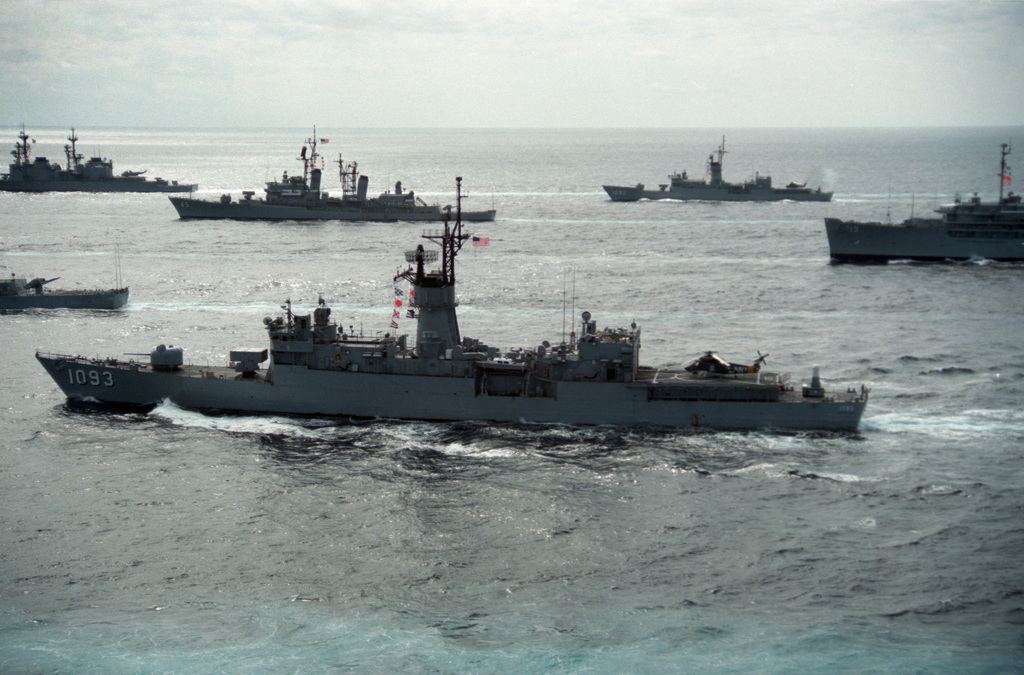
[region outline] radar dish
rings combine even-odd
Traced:
[[[438,259],[439,255],[438,251],[434,250],[426,251],[423,251],[423,259],[425,263],[430,263],[434,262]],[[416,257],[417,251],[413,250],[414,251],[405,251],[405,257],[408,263],[412,263],[416,262]]]

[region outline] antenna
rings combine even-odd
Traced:
[[[573,267],[572,301],[572,316],[575,317],[575,283],[576,279],[575,270]],[[570,333],[570,343],[575,345],[575,330],[573,329]]]
[[[887,199],[887,224],[891,224],[891,199],[892,193],[891,176],[889,180],[889,185]]]
[[[564,272],[563,273],[562,305],[562,343],[565,343],[566,333],[566,276]]]
[[[121,270],[119,254],[119,244],[115,239],[115,289],[119,289],[122,288],[121,283]]]

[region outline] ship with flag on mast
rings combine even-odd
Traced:
[[[623,328],[599,328],[590,312],[581,313],[579,327],[565,340],[503,350],[461,333],[456,310],[456,258],[472,235],[464,231],[461,217],[461,178],[456,178],[455,222],[444,219],[441,231],[423,233],[421,238],[440,249],[420,245],[405,254],[409,267],[392,277],[397,287],[391,325],[395,326],[406,296],[417,326],[413,336],[390,331],[370,337],[332,322],[330,308],[322,298],[311,314],[296,314],[288,300],[284,316],[264,318],[270,347],[232,350],[228,366],[185,365],[182,347],[156,346],[145,360],[102,359],[37,352],[37,359],[69,399],[104,404],[152,407],[166,401],[195,410],[421,420],[553,423],[580,425],[641,424],[718,429],[856,430],[869,399],[866,387],[826,388],[816,367],[807,383],[794,387],[786,375],[764,371],[765,354],[749,365],[731,363],[710,352],[684,367],[653,367],[640,364],[641,330],[635,323]],[[403,281],[410,285],[407,297],[400,286]]]
[[[911,217],[898,224],[887,222],[869,222],[824,218],[831,259],[838,262],[883,263],[892,260],[934,261],[984,259],[999,261],[1024,261],[1024,208],[1020,195],[1005,189],[1012,186],[1012,172],[1006,158],[1012,153],[1010,143],[1000,145],[1000,166],[998,176],[998,201],[984,203],[977,193],[965,201],[958,197],[952,204],[940,206],[936,211],[941,217]]]

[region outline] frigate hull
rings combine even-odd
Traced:
[[[179,184],[175,182],[160,182],[149,180],[120,178],[105,180],[0,180],[0,191],[31,193],[54,192],[81,192],[98,193],[115,192],[138,193],[181,193],[194,191],[197,186],[193,184]]]
[[[642,185],[634,186],[622,186],[604,185],[603,188],[612,200],[630,202],[645,199],[653,200],[714,201],[744,202],[749,201],[764,201],[771,202],[784,200],[826,202],[831,200],[833,193],[805,188],[769,188],[765,189],[749,188],[739,185],[716,187],[709,185],[671,189],[647,190]]]
[[[642,183],[631,186],[603,185],[604,190],[613,201],[633,202],[643,199],[657,200],[732,201],[831,201],[833,192],[824,192],[819,188],[809,188],[804,184],[790,183],[783,187],[773,187],[771,176],[756,174],[752,180],[741,183],[733,183],[723,180],[722,161],[726,152],[724,148],[725,141],[724,137],[717,151],[708,158],[707,180],[690,179],[685,171],[669,175],[669,183],[659,185],[659,190],[647,190]]]
[[[329,204],[301,205],[273,204],[254,199],[225,202],[179,197],[168,197],[182,219],[211,219],[257,221],[340,221],[373,222],[422,221],[440,222],[444,213],[438,206],[418,206],[410,208],[384,208],[362,205]],[[492,210],[480,211],[463,211],[461,217],[464,222],[490,222],[495,219],[496,211]]]
[[[0,310],[53,309],[83,309],[106,310],[119,309],[127,303],[129,292],[128,288],[105,291],[87,291],[83,292],[69,291],[48,291],[41,293],[29,293],[18,295],[0,295]]]
[[[643,424],[721,429],[777,428],[782,429],[856,430],[866,405],[866,395],[829,397],[811,402],[794,393],[771,400],[715,400],[709,390],[704,400],[657,400],[654,388],[643,383],[556,382],[543,396],[491,395],[481,389],[477,377],[442,377],[311,370],[303,366],[274,366],[270,374],[240,374],[227,367],[184,366],[163,372],[143,363],[102,360],[39,353],[36,357],[69,399],[132,406],[153,406],[167,400],[183,408],[212,411],[443,421],[476,420],[500,422],[562,423],[584,425],[617,424]]]
[[[532,422],[582,425],[642,424],[723,429],[856,430],[868,400],[867,388],[832,392],[823,386],[816,366],[810,383],[797,390],[785,375],[761,371],[766,354],[749,365],[730,363],[710,352],[684,368],[654,368],[640,364],[641,330],[634,322],[627,328],[600,328],[587,310],[568,341],[502,350],[460,333],[456,312],[455,261],[460,248],[474,237],[461,228],[461,178],[456,178],[456,224],[444,220],[441,231],[423,232],[422,239],[441,246],[439,253],[419,245],[405,256],[410,267],[393,277],[394,283],[409,282],[407,291],[397,287],[391,328],[395,329],[401,306],[416,323],[416,336],[389,332],[369,336],[331,320],[331,309],[322,297],[311,314],[296,314],[288,300],[284,316],[264,318],[269,348],[231,350],[227,367],[185,365],[183,347],[158,346],[149,353],[149,361],[86,358],[37,352],[36,357],[69,399],[119,405],[152,406],[167,400],[185,408],[214,411],[444,421]]]
[[[826,218],[825,223],[831,258],[839,262],[882,262],[902,259],[928,261],[986,259],[1001,261],[1024,261],[1024,229],[1014,233],[1001,233],[989,231],[967,231],[950,228],[942,219],[922,219],[907,221],[901,224],[886,224],[875,222],[857,222]]]

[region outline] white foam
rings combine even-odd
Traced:
[[[311,438],[322,438],[323,434],[316,429],[311,429],[295,421],[284,417],[223,415],[213,416],[181,408],[169,400],[165,400],[149,414],[165,419],[174,424],[186,427],[207,429],[231,433],[270,434]]]
[[[873,416],[862,421],[862,430],[886,433],[909,433],[935,436],[961,438],[1024,433],[1024,412],[1015,410],[1002,410],[976,409],[949,415],[916,415],[912,413],[889,413]]]

